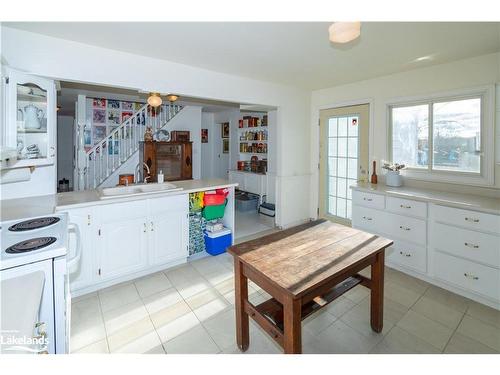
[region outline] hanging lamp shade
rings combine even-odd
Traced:
[[[174,94],[168,94],[166,97],[167,100],[172,103],[176,101],[177,99],[178,101],[179,96]]]
[[[329,28],[329,40],[334,43],[347,43],[359,37],[360,35],[360,30],[361,22],[334,22]]]
[[[147,102],[150,106],[155,107],[157,107],[161,105],[162,104],[162,100],[160,94],[158,93],[150,93],[149,98],[148,96]]]

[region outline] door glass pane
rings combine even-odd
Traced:
[[[337,118],[330,118],[328,122],[329,124],[329,137],[336,137],[337,135]]]
[[[337,156],[337,139],[336,137],[334,138],[329,138],[328,153],[329,156]]]
[[[337,216],[344,218],[348,217],[347,216],[346,203],[347,203],[346,199],[341,198],[337,198]]]
[[[343,178],[338,178],[337,181],[337,195],[338,197],[347,198],[347,179]]]
[[[358,139],[357,137],[355,138],[348,138],[348,156],[353,158],[357,158],[358,150],[357,151],[358,145]]]
[[[39,159],[48,157],[48,150],[47,115],[47,91],[34,84],[26,83],[28,84],[17,84],[17,145],[18,159]]]
[[[337,188],[337,179],[334,177],[330,177],[329,180],[329,195],[336,196]]]
[[[337,138],[338,140],[338,156],[342,157],[346,157],[347,155],[347,138]]]
[[[413,106],[392,108],[392,162],[406,165],[410,167],[426,167],[428,164],[428,122],[429,106],[426,104]]]
[[[338,158],[337,176],[342,177],[347,177],[347,159],[345,158]]]
[[[480,137],[481,127],[481,98],[470,99],[447,102],[435,103],[433,106],[433,167],[436,169],[480,173],[480,163],[481,141]]]
[[[347,135],[347,130],[348,118],[346,117],[339,117],[338,120],[338,136],[341,137],[346,137]]]
[[[351,158],[349,159],[348,160],[348,171],[347,176],[352,179],[357,179],[357,173],[358,165],[357,167],[358,161],[359,160]]]
[[[329,176],[336,176],[337,174],[337,158],[334,158],[330,157],[328,163],[329,172]]]

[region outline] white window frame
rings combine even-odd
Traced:
[[[495,126],[494,121],[495,85],[488,85],[475,88],[423,96],[400,98],[389,101],[386,106],[387,110],[387,153],[389,161],[398,162],[392,159],[392,109],[394,108],[425,104],[429,105],[442,102],[476,98],[481,98],[481,136],[480,173],[432,169],[432,158],[429,158],[429,164],[428,168],[406,168],[402,173],[406,178],[418,180],[480,186],[492,186],[494,183],[494,142]],[[431,153],[433,149],[432,128],[433,130],[432,106],[430,106],[429,117],[429,150]]]

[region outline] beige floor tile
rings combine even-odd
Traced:
[[[416,336],[437,348],[443,350],[451,336],[453,332],[453,330],[418,313],[414,311],[410,310],[397,324],[398,327]]]
[[[265,298],[257,291],[250,286],[248,288],[248,292],[249,300],[253,303],[260,303],[265,301]],[[236,304],[235,303],[235,292],[234,287],[232,290],[227,293],[223,294],[224,298],[232,305]]]
[[[384,320],[386,320],[394,325],[407,313],[408,307],[402,305],[385,297],[384,302]],[[365,303],[369,303],[368,299]]]
[[[90,292],[92,293],[87,293],[83,295],[77,296],[79,297],[73,297],[72,295],[72,303],[77,303],[84,300],[97,296],[99,294],[96,292]]]
[[[233,282],[233,287],[234,285],[234,273],[226,268],[222,268],[224,269],[221,271],[215,271],[217,272],[207,274],[203,276],[210,284],[210,285],[214,287],[228,280]]]
[[[104,323],[102,319],[95,321],[79,321],[73,320],[71,321],[70,342],[70,346],[71,350],[76,351],[91,344],[95,343],[102,340],[106,338],[106,333]]]
[[[500,329],[500,311],[474,301],[470,301],[466,314],[477,319],[484,321],[484,322],[495,326]]]
[[[86,322],[84,321],[97,322],[102,321],[102,314],[100,306],[100,302],[97,293],[93,293],[84,299],[73,300],[71,307],[71,319],[77,322]]]
[[[135,281],[136,288],[141,298],[144,298],[168,289],[172,287],[172,284],[167,277],[163,272],[159,272],[154,274],[143,277]]]
[[[201,277],[202,276],[192,277],[192,279],[186,283],[178,284],[175,286],[177,290],[181,295],[185,299],[186,299],[204,291],[211,288],[211,286],[208,281]]]
[[[111,310],[127,304],[131,303],[140,299],[140,297],[134,284],[132,283],[127,283],[111,287],[98,292],[102,310],[103,312]]]
[[[235,313],[234,307],[224,311],[207,320],[202,323],[205,328],[218,347],[224,350],[229,348],[233,348],[236,346]]]
[[[156,294],[143,298],[143,302],[145,306],[149,313],[149,314],[153,314],[157,312],[175,304],[183,300],[182,296],[178,292],[175,288],[171,288]]]
[[[146,317],[129,325],[121,329],[115,333],[108,336],[108,343],[110,352],[117,352],[121,350],[127,350],[128,347],[133,347],[137,341],[142,340],[142,338],[150,333],[154,332],[154,328],[149,317]]]
[[[246,352],[242,352],[235,344],[225,349],[222,353],[229,354],[282,354],[283,350],[259,327],[251,321],[250,327],[249,342],[249,346]]]
[[[106,330],[108,336],[109,336],[138,321],[148,316],[148,312],[145,307],[142,301],[139,300],[123,306],[107,311],[103,313]]]
[[[369,298],[367,298],[340,317],[341,321],[353,328],[360,333],[370,338],[377,338],[381,340],[385,334],[387,334],[394,325],[394,323],[392,323],[386,319],[384,319],[383,324],[383,329],[381,333],[377,333],[372,330],[370,322],[370,302]]]
[[[233,276],[229,278],[216,284],[214,287],[218,292],[224,295],[234,290],[235,286],[234,276],[233,278]]]
[[[330,326],[337,318],[331,314],[325,309],[321,309],[321,310],[303,320],[302,324],[303,332],[304,330],[314,335],[320,334],[324,330]]]
[[[379,344],[376,345],[371,352],[375,354],[427,354],[440,353],[441,351],[427,342],[396,326],[390,330],[390,331]]]
[[[491,325],[467,315],[465,315],[462,321],[457,329],[457,332],[463,335],[473,339],[495,350],[500,352],[500,329],[495,327],[496,326]]]
[[[424,296],[425,297],[420,298],[417,302],[411,309],[421,314],[454,330],[458,325],[463,317],[464,313],[453,309],[445,305],[434,300]]]
[[[112,353],[123,353],[146,354],[165,354],[164,349],[156,331],[152,331],[140,336],[124,345],[113,350]]]
[[[340,317],[356,305],[355,303],[348,299],[342,296],[340,296],[332,302],[331,303],[327,305],[326,310],[333,315],[338,318]]]
[[[155,313],[150,316],[161,340],[163,342],[170,340],[200,324],[200,322],[196,316],[184,301],[181,301]]]
[[[75,351],[72,350],[74,349],[70,349],[72,354],[74,353],[77,354],[105,354],[109,353],[109,349],[108,347],[107,340],[103,339],[80,349]]]
[[[358,332],[340,320],[337,320],[313,340],[309,344],[309,348],[312,352],[320,354],[325,353],[341,353],[345,354],[352,353],[369,353],[372,348],[382,339],[378,337],[368,337]]]
[[[409,308],[420,298],[421,294],[414,291],[415,290],[408,289],[400,285],[390,282],[386,282],[384,291],[385,297],[406,307]]]
[[[406,274],[396,270],[392,270],[387,273],[386,281],[399,285],[407,289],[409,289],[420,295],[424,293],[431,285],[423,280],[418,279]]]
[[[185,300],[186,301],[197,317],[202,322],[219,313],[227,309],[231,304],[221,295],[213,289],[209,289]]]
[[[165,270],[164,272],[172,284],[175,286],[188,283],[192,279],[200,278],[202,276],[189,264],[185,264],[169,269]]]
[[[346,298],[350,300],[356,304],[360,302],[365,298],[370,295],[370,290],[364,287],[365,286],[358,285],[344,294],[342,295]]]
[[[443,353],[450,354],[490,354],[497,353],[499,352],[469,337],[463,335],[459,333],[455,333],[450,340]]]
[[[465,312],[468,306],[469,300],[463,297],[451,292],[441,288],[434,286],[430,286],[423,295],[432,300],[440,303],[460,312]]]
[[[220,352],[220,348],[215,343],[202,325],[197,325],[197,326],[186,332],[164,343],[164,347],[168,355],[169,354],[215,354]]]
[[[223,273],[228,272],[228,269],[225,267],[212,256],[208,256],[206,257],[189,263],[194,268],[203,276],[213,274],[218,272]]]

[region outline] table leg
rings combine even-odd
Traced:
[[[284,303],[284,350],[285,354],[302,354],[301,333],[301,299],[294,299],[290,297],[286,297]]]
[[[248,301],[248,279],[243,275],[242,268],[242,263],[236,258],[234,262],[235,280],[235,299],[236,321],[236,331],[237,345],[241,351],[247,351],[249,344],[249,318],[244,308],[245,301]]]
[[[375,255],[375,261],[371,267],[371,329],[380,334],[383,328],[383,316],[384,294],[384,250]]]

